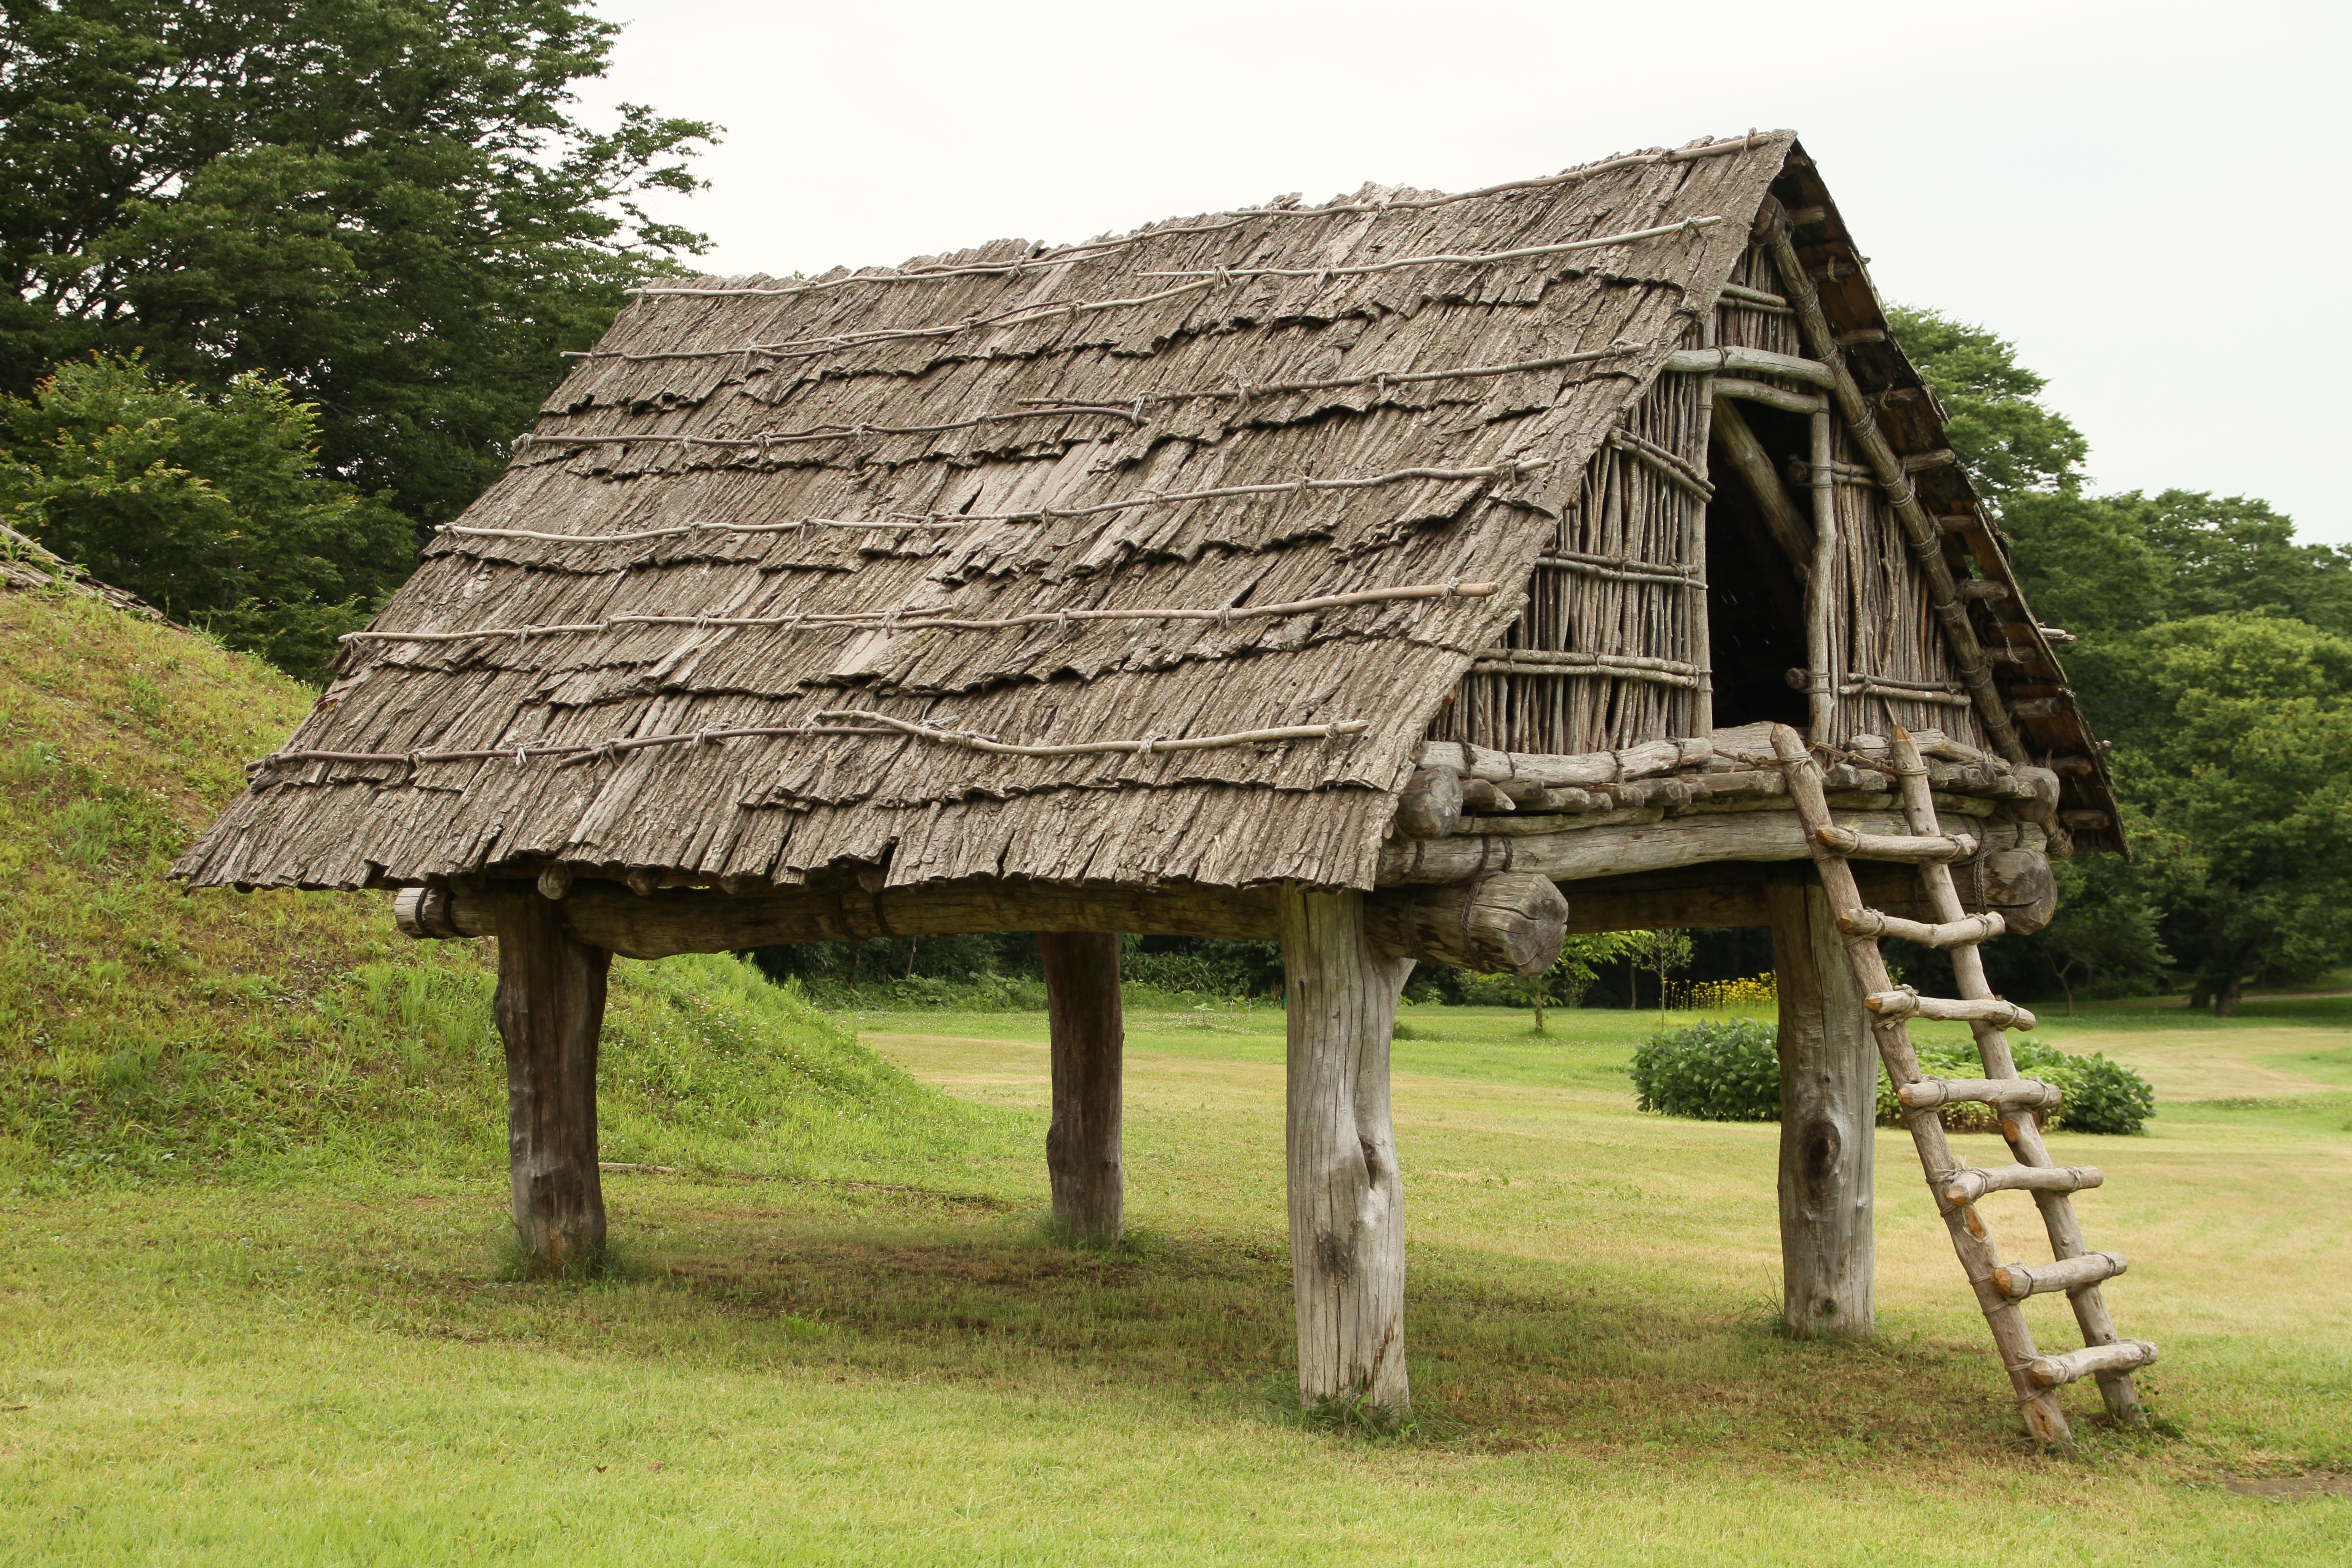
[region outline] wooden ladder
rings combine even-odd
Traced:
[[[1977,945],[2004,931],[1999,913],[1966,916],[1948,868],[1976,851],[1974,839],[1945,835],[1937,819],[1927,768],[1910,733],[1895,729],[1891,751],[1909,837],[1860,833],[1833,823],[1818,767],[1796,731],[1776,725],[1773,742],[1866,1005],[1875,1040],[1901,1102],[1936,1204],[1990,1325],[2033,1437],[2071,1451],[2073,1442],[2056,1390],[2085,1376],[2095,1377],[2111,1416],[2132,1426],[2146,1421],[2130,1373],[2158,1360],[2155,1344],[2118,1337],[2098,1286],[2127,1266],[2122,1255],[2086,1250],[2068,1194],[2102,1184],[2097,1169],[2053,1165],[2032,1112],[2060,1103],[2058,1087],[2019,1077],[2006,1030],[2034,1026],[2031,1013],[1992,995]],[[2000,1190],[2028,1190],[2040,1209],[2055,1260],[2039,1264],[2004,1263],[1975,1205],[1984,1194]],[[1982,1079],[1946,1080],[1922,1075],[1906,1021],[1912,1017],[1968,1022],[1988,1074]],[[1952,1152],[1937,1108],[1968,1100],[1994,1106],[2015,1163],[1985,1170],[1968,1166]],[[1849,862],[1855,858],[1915,865],[1933,925],[1889,916],[1864,906]],[[1884,935],[1950,951],[1960,999],[1928,998],[1893,984],[1877,945]],[[2068,1294],[2085,1348],[2055,1354],[2039,1353],[2020,1304],[2027,1296],[2057,1290]]]

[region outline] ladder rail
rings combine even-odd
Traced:
[[[1949,1202],[1939,1179],[1960,1168],[1937,1110],[1927,1108],[1904,1117],[1927,1178],[1931,1196],[1982,1310],[2032,1436],[2042,1442],[2072,1450],[2072,1434],[2053,1387],[2037,1384],[2028,1370],[2042,1362],[2019,1304],[2003,1295],[1992,1278],[2001,1260],[1973,1205]],[[1822,838],[1819,829],[1832,825],[1819,770],[1802,739],[1787,726],[1775,726],[1772,740],[1834,915],[1865,909],[1849,864]],[[1873,1016],[1869,1021],[1882,1058],[1898,1089],[1923,1077],[1906,1021]],[[1874,936],[1843,931],[1847,956],[1864,994],[1895,990]]]
[[[1889,741],[1906,821],[1915,835],[1940,836],[1927,765],[1908,731],[1895,726]],[[2089,1252],[2067,1192],[2044,1189],[2032,1192],[2057,1261],[2080,1258]],[[2096,1284],[2069,1292],[2069,1300],[2086,1347],[2114,1344],[2121,1338]],[[2001,1114],[1999,1125],[2019,1164],[2055,1168],[2032,1113],[2011,1110]],[[1966,918],[1948,864],[1929,861],[1915,867],[1933,920],[1949,923]],[[2110,1416],[2126,1425],[2137,1425],[2146,1418],[2130,1371],[2100,1371],[2096,1380]],[[1989,1077],[2012,1079],[2019,1076],[2007,1031],[1994,1023],[1977,1021],[1969,1025]],[[1963,1000],[1987,1000],[1993,997],[1979,947],[1971,943],[1949,949],[1958,988]]]

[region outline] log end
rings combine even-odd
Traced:
[[[1549,878],[1528,872],[1499,872],[1466,883],[1406,889],[1377,896],[1367,904],[1367,931],[1379,949],[1389,955],[1490,973],[1540,973],[1557,961],[1564,941],[1570,906]]]

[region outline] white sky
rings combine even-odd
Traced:
[[[1616,152],[1783,125],[1801,132],[1889,300],[1936,306],[2008,335],[2093,444],[2091,471],[2103,489],[2181,488],[2263,497],[2297,518],[2303,538],[2352,543],[2340,452],[2352,307],[2342,271],[2352,118],[2352,5],[2279,0],[2077,0],[1754,4],[1496,0],[1475,5],[1205,0],[1171,5],[911,0],[600,0],[603,14],[627,24],[611,76],[586,96],[592,105],[628,100],[725,125],[725,142],[699,162],[713,188],[659,210],[712,236],[711,271],[779,273],[881,263],[1011,236],[1055,243],[1298,191],[1318,201],[1370,181],[1450,190],[1538,174]]]

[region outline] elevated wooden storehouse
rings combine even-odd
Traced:
[[[2129,1373],[2154,1348],[2116,1337],[2096,1288],[2123,1260],[2085,1250],[2065,1196],[2098,1173],[2053,1165],[2032,1111],[2056,1092],[2016,1076],[2004,1030],[2026,1016],[1987,992],[1971,942],[2050,917],[2049,852],[2120,848],[2101,759],[1982,511],[1810,159],[1783,132],[1633,155],[1457,196],[1373,188],[1319,207],[1283,201],[1058,248],[1014,243],[816,279],[699,279],[646,288],[551,399],[510,465],[345,656],[314,712],[179,868],[195,884],[391,889],[413,934],[499,936],[518,1227],[551,1266],[603,1245],[593,1113],[596,1038],[608,956],[1011,928],[1042,932],[1054,1006],[1053,1190],[1063,1218],[1097,1236],[1119,1226],[1118,931],[1279,937],[1289,972],[1291,1206],[1303,1395],[1405,1403],[1401,1183],[1390,1131],[1386,1061],[1395,999],[1413,960],[1538,971],[1569,929],[1769,922],[1784,988],[1783,1234],[1792,1326],[1858,1333],[1870,1325],[1870,1148],[1878,1058],[1902,1086],[1925,1166],[2034,1432],[2065,1440],[2056,1386],[2094,1375],[2117,1415],[2137,1414]],[[1903,1019],[1969,1017],[1985,1048],[1984,1080],[1921,1079]],[[2048,1224],[2051,1263],[2004,1264],[1975,1205],[1998,1188],[2031,1190]],[[1874,939],[1887,932],[1954,948],[1963,997],[1924,999],[1888,983]],[[1977,1170],[1952,1154],[1935,1108],[1958,1098],[2001,1106],[2015,1163]],[[2073,1300],[2085,1348],[2038,1352],[2018,1301],[2053,1289]]]

